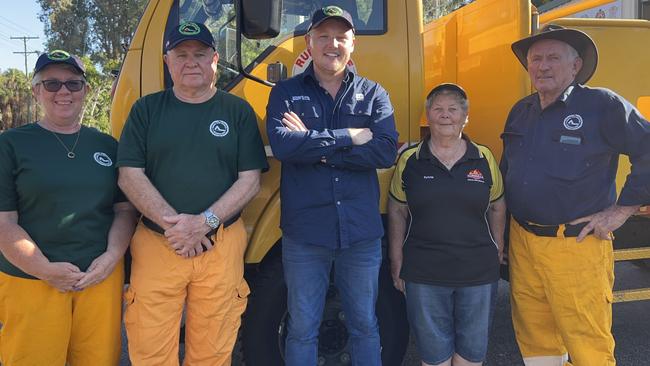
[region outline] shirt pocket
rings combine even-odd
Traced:
[[[324,127],[324,118],[322,109],[320,105],[315,103],[311,101],[294,101],[292,106],[292,110],[302,121],[305,126],[309,129],[322,130]]]
[[[522,132],[514,131],[504,131],[501,135],[504,145],[504,157],[508,158],[509,160],[516,157],[522,158],[518,155],[524,153],[524,135]],[[507,162],[510,163],[510,161]]]
[[[599,151],[596,144],[593,140],[594,136],[586,136],[581,132],[559,130],[552,133],[549,149],[541,158],[548,162],[546,165],[546,173],[553,178],[570,183],[607,169],[610,159],[608,155],[605,151]]]
[[[372,107],[371,103],[363,101],[359,101],[351,103],[346,103],[342,104],[339,112],[340,116],[340,124],[339,128],[369,128],[371,123]]]

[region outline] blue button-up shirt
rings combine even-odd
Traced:
[[[650,124],[630,103],[610,90],[576,85],[570,87],[553,103],[542,110],[537,93],[527,97],[517,103],[510,112],[502,137],[504,144],[502,167],[508,208],[517,219],[545,225],[563,224],[600,211],[616,202],[616,190],[615,183],[619,154],[628,155],[632,164],[632,173],[628,176],[618,199],[618,204],[630,206],[650,203]]]
[[[392,106],[387,93],[379,84],[348,71],[336,96],[332,97],[318,83],[311,64],[302,74],[278,83],[272,90],[267,108],[267,132],[274,156],[282,162],[281,189],[281,227],[284,235],[307,244],[336,248],[345,248],[360,242],[380,238],[383,234],[383,227],[379,209],[379,188],[376,169],[390,167],[394,163],[397,152],[397,137]],[[282,124],[283,113],[293,110],[301,119],[309,131],[291,131]],[[373,134],[373,139],[363,145],[354,146],[347,128],[369,128]]]

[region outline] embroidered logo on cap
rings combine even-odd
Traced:
[[[211,123],[211,124],[209,129],[211,134],[217,137],[222,137],[227,135],[229,131],[229,127],[227,123],[225,121],[221,120],[216,120]]]
[[[94,160],[100,165],[107,167],[111,166],[113,163],[111,159],[106,153],[102,152],[95,152],[93,155]]]
[[[470,171],[467,176],[467,180],[470,181],[484,183],[484,177],[480,170],[476,169],[474,169]]]
[[[195,35],[200,33],[201,31],[200,27],[195,23],[193,22],[188,22],[181,24],[179,27],[179,33],[183,34],[184,35]]]
[[[563,122],[564,127],[568,130],[577,130],[581,128],[583,124],[583,119],[580,115],[576,114],[573,114],[566,117]]]
[[[323,8],[322,9],[323,13],[329,16],[339,16],[343,14],[343,10],[340,7],[336,6],[327,6]]]
[[[51,60],[58,61],[63,61],[68,59],[71,57],[69,53],[65,51],[61,50],[55,50],[51,52],[46,56]]]

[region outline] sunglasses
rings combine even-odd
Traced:
[[[83,89],[85,82],[84,80],[69,80],[64,82],[57,80],[43,80],[39,83],[41,83],[46,91],[51,92],[57,92],[61,89],[64,84],[69,92],[77,92]]]

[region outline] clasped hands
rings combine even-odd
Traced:
[[[194,215],[188,214],[175,214],[177,215],[165,216],[163,218],[164,222],[169,225],[164,234],[169,243],[170,247],[175,250],[176,254],[185,258],[189,258],[197,256],[213,248],[213,242],[205,235],[212,230],[205,222],[205,217],[201,214]]]

